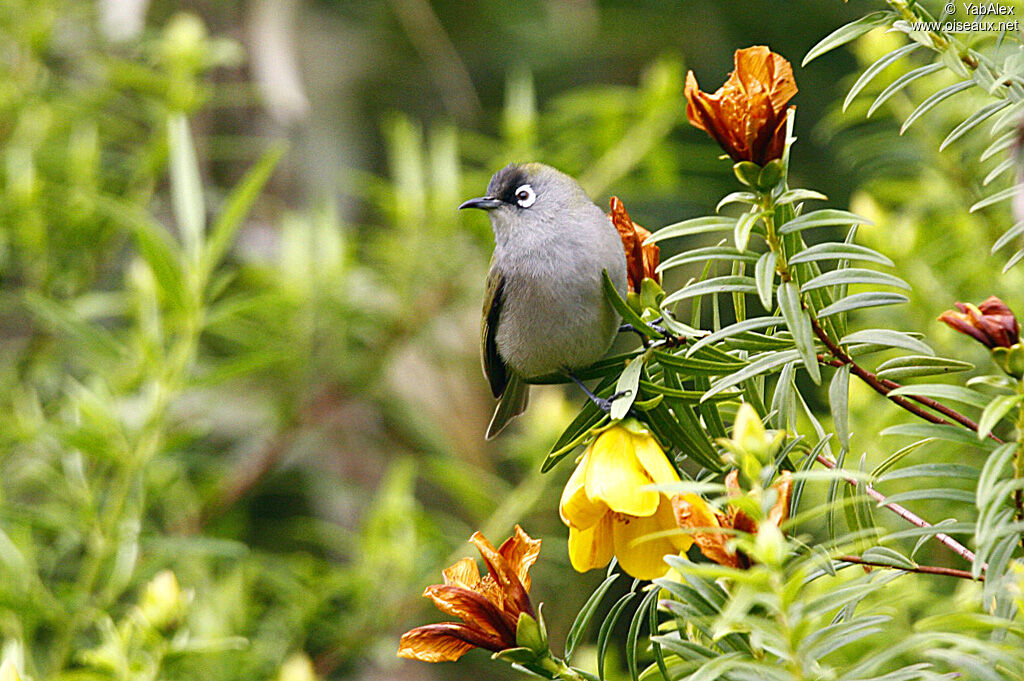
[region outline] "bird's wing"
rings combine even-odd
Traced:
[[[492,268],[489,273],[486,286],[486,296],[483,309],[481,331],[481,349],[484,373],[488,379],[494,397],[501,397],[505,390],[509,379],[507,367],[498,352],[496,341],[497,330],[503,301],[504,278],[499,270]]]

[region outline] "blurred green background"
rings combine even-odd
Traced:
[[[956,298],[977,302],[995,292],[1013,306],[1020,275],[997,276],[1003,261],[987,249],[1008,224],[1005,208],[968,216],[966,210],[981,194],[970,150],[934,152],[959,110],[937,110],[900,139],[892,112],[904,117],[915,101],[902,94],[866,122],[857,102],[846,115],[838,107],[857,69],[893,46],[883,34],[799,68],[805,51],[831,30],[881,3],[812,0],[646,1],[273,0],[186,2],[131,0],[5,0],[0,7],[0,605],[2,649],[32,678],[421,679],[511,678],[477,650],[460,665],[425,665],[395,658],[399,633],[437,617],[419,593],[468,548],[464,541],[478,528],[497,544],[516,522],[546,541],[533,583],[557,642],[600,576],[573,574],[555,506],[569,467],[541,477],[538,464],[581,402],[579,392],[542,387],[519,425],[491,444],[482,437],[493,403],[479,367],[477,324],[492,236],[485,216],[457,214],[460,201],[481,194],[491,173],[512,160],[542,160],[579,177],[600,205],[616,194],[648,229],[712,211],[736,181],[708,138],[686,124],[682,84],[688,68],[709,92],[725,80],[736,48],[765,43],[794,63],[799,92],[792,180],[877,219],[864,242],[891,256],[916,291],[913,304],[870,323],[923,332],[941,353],[986,362],[932,320]],[[192,297],[168,294],[175,275],[154,266],[162,238],[188,245],[168,177],[168,119],[187,115],[210,222],[225,212],[225,198],[269,149],[288,148],[225,254],[208,273],[179,283]],[[857,388],[852,396],[857,447],[875,457],[896,447],[870,435],[899,416]],[[132,629],[136,612],[171,608],[159,637]],[[164,569],[173,570],[182,593],[145,587]],[[920,505],[936,521],[951,512]]]

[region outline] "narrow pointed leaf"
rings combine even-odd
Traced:
[[[939,151],[943,151],[948,146],[974,128],[1010,104],[1010,100],[1001,100],[985,106],[978,110],[954,128],[940,144]]]
[[[921,354],[934,355],[934,351],[925,343],[905,333],[887,329],[868,329],[848,334],[838,341],[843,345],[865,343],[906,349]]]
[[[873,262],[892,267],[893,263],[888,257],[870,248],[851,243],[827,242],[821,244],[817,244],[797,253],[788,260],[790,264],[827,260],[848,259]]]
[[[972,370],[975,366],[970,363],[952,359],[923,355],[910,355],[890,359],[878,366],[876,373],[877,378],[899,381],[915,377],[942,375]]]
[[[796,217],[780,226],[777,232],[781,235],[789,234],[811,228],[827,226],[861,224],[870,225],[874,223],[868,219],[848,211],[833,209],[822,209]]]
[[[894,12],[886,11],[876,11],[847,24],[835,30],[812,47],[807,53],[800,66],[805,66],[814,59],[834,49],[850,42],[878,27],[886,26],[898,16]]]
[[[849,405],[848,401],[850,368],[848,364],[836,369],[829,386],[829,403],[836,435],[841,446],[845,449],[850,449],[849,438]]]
[[[886,292],[864,292],[850,295],[840,299],[818,311],[817,316],[821,318],[836,314],[848,312],[853,310],[887,305],[898,304],[909,302],[909,298],[901,294]]]
[[[875,111],[891,97],[914,81],[918,79],[944,69],[944,64],[936,62],[916,68],[900,76],[884,89],[876,98],[869,107],[865,117],[870,117]]]
[[[659,242],[671,238],[720,231],[726,231],[734,229],[737,219],[733,217],[717,216],[707,216],[688,220],[666,226],[654,233],[644,241],[645,245]]]
[[[758,260],[755,267],[755,284],[759,298],[765,310],[771,311],[773,308],[773,287],[777,257],[775,252],[771,251],[767,251]]]
[[[840,270],[833,270],[820,275],[803,284],[800,291],[804,292],[828,286],[860,284],[865,285],[877,285],[890,286],[910,290],[910,286],[903,280],[891,274],[860,268],[848,268]]]
[[[808,313],[803,309],[800,297],[800,293],[794,281],[787,281],[780,284],[777,293],[781,311],[808,373],[814,383],[819,384],[821,379],[813,333]]]
[[[705,401],[722,391],[739,384],[746,380],[770,371],[785,364],[801,360],[800,350],[794,349],[778,352],[769,353],[757,359],[744,368],[721,378],[713,383],[701,401]]]
[[[979,420],[977,436],[980,440],[986,438],[998,422],[1004,418],[1008,413],[1024,399],[1024,395],[1010,395],[997,397],[986,406]]]
[[[863,89],[867,85],[882,71],[897,60],[922,46],[920,43],[913,42],[887,54],[876,61],[864,71],[851,88],[844,100],[842,110],[845,112],[854,99]]]
[[[670,294],[663,300],[662,305],[667,306],[682,300],[698,296],[721,293],[732,292],[757,294],[756,284],[753,278],[746,276],[735,276],[729,275],[700,281]]]
[[[965,80],[953,84],[943,88],[928,97],[909,115],[900,128],[899,133],[901,135],[918,119],[937,105],[946,99],[975,85],[972,80]]]

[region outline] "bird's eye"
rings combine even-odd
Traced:
[[[533,205],[536,199],[535,192],[529,184],[524,184],[517,188],[515,192],[515,197],[518,205],[524,208],[528,208]]]

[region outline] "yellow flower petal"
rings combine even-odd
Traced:
[[[662,500],[658,508],[658,512],[649,517],[616,517],[613,533],[615,554],[623,570],[628,574],[638,579],[649,580],[664,576],[670,568],[664,561],[664,555],[676,555],[679,550],[673,541],[666,536],[651,538],[650,535],[676,529],[671,503],[661,494]]]
[[[680,478],[661,447],[651,435],[640,435],[634,434],[632,439],[637,459],[655,484],[678,482]]]
[[[569,531],[568,550],[571,563],[574,569],[579,572],[585,572],[591,569],[604,567],[609,563],[613,555],[613,537],[612,522],[613,514],[607,512],[600,522],[585,530],[580,530],[570,525]]]
[[[650,516],[657,510],[660,494],[654,491],[642,489],[653,482],[638,460],[633,444],[634,436],[623,427],[613,427],[603,432],[589,448],[585,463],[585,487],[588,497],[593,501],[601,501],[613,511],[635,516]]]
[[[559,505],[559,513],[562,520],[565,524],[582,530],[589,529],[600,520],[608,511],[607,505],[599,501],[592,501],[587,494],[584,486],[587,457],[586,453],[573,472],[563,492]]]

